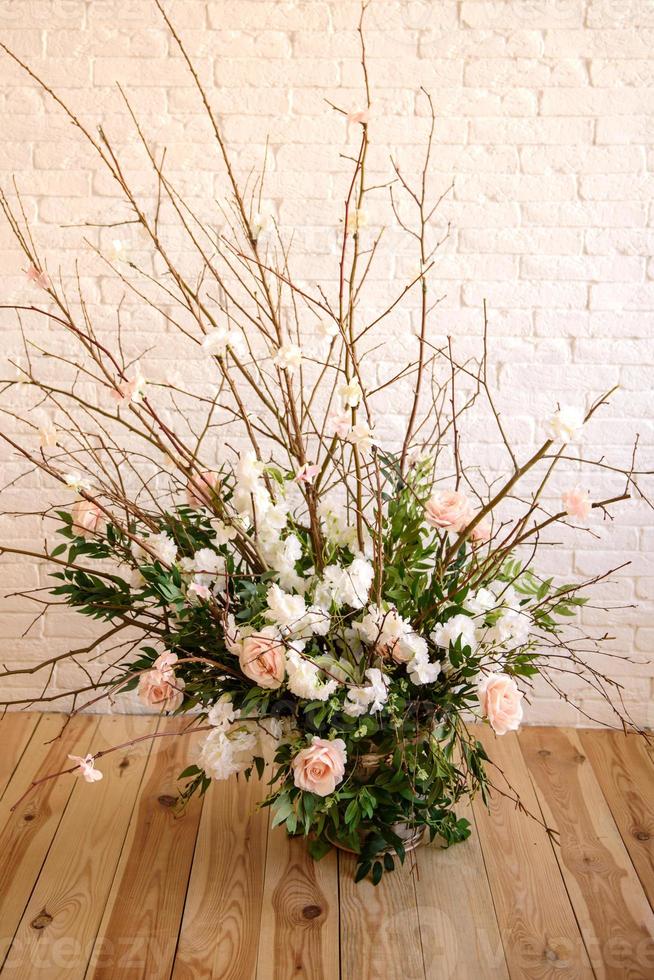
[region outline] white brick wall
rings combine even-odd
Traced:
[[[626,462],[633,434],[639,431],[643,461],[652,466],[652,396],[654,341],[653,189],[654,129],[654,1],[642,0],[371,0],[367,40],[373,100],[371,171],[385,179],[391,150],[409,175],[418,168],[427,122],[424,101],[415,94],[421,84],[433,94],[438,119],[432,181],[435,195],[455,181],[435,220],[438,234],[451,221],[451,232],[434,271],[437,291],[447,294],[431,320],[434,336],[449,333],[466,345],[480,336],[482,299],[488,299],[500,401],[525,454],[538,436],[537,418],[558,400],[582,400],[617,382],[622,386],[609,408],[589,428],[587,450],[597,458],[606,450]],[[348,166],[342,158],[346,128],[325,104],[325,97],[351,110],[362,105],[356,31],[359,4],[348,0],[178,0],[168,3],[221,116],[242,176],[261,156],[266,137],[270,138],[269,194],[284,229],[295,231],[299,274],[330,284],[334,276],[333,247]],[[167,145],[171,171],[206,215],[224,186],[195,92],[150,0],[0,0],[0,37],[55,86],[90,126],[102,122],[122,150],[137,187],[149,194],[152,185],[128,128],[114,82],[122,82],[156,146]],[[16,173],[36,236],[46,250],[49,266],[70,276],[84,237],[105,244],[114,234],[58,226],[115,218],[114,189],[61,114],[8,59],[0,58],[0,178],[5,188]],[[654,639],[654,521],[644,505],[621,505],[611,526],[597,527],[599,540],[570,532],[557,534],[560,546],[544,554],[543,564],[562,575],[590,575],[630,558],[633,564],[597,590],[601,597],[626,609],[585,611],[586,623],[614,635],[613,649],[641,662],[651,656]],[[61,652],[94,632],[88,622],[61,611],[20,639],[31,615],[24,600],[5,600],[0,621],[6,663],[29,662]],[[652,723],[652,665],[606,661],[625,683],[625,698],[638,721]],[[3,301],[27,295],[19,257],[5,228],[0,229],[0,273]],[[531,721],[576,723],[583,717],[539,690],[528,713]],[[93,310],[102,323],[117,298],[116,287],[105,274],[85,278]],[[391,253],[380,265],[378,288],[416,264],[390,228]],[[44,572],[26,562],[4,561],[8,591],[46,583]],[[470,426],[469,456],[502,471],[498,447],[488,444],[487,426]],[[2,537],[28,546],[43,531],[30,520],[3,522]],[[41,479],[31,476],[22,492],[9,492],[10,505],[30,510],[44,499]],[[380,427],[389,435],[397,431],[405,402],[399,393]],[[574,693],[583,709],[607,717],[586,686]],[[389,221],[389,209],[381,196],[370,204],[371,225]],[[38,692],[41,675],[12,684],[16,697]],[[14,319],[0,315],[7,350],[18,340]],[[389,353],[376,356],[378,375],[387,377],[397,368]],[[129,321],[141,333],[156,328],[128,310]],[[409,314],[394,321],[398,332],[411,330]],[[17,466],[5,456],[5,479],[16,476]],[[71,674],[62,672],[55,680],[64,687]]]

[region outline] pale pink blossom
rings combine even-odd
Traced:
[[[84,498],[75,502],[71,508],[72,526],[76,534],[87,539],[91,539],[104,531],[107,522],[104,514],[95,502]]]
[[[492,527],[490,517],[486,516],[470,531],[470,539],[473,543],[482,544],[487,542],[491,539]]]
[[[116,384],[115,388],[111,389],[111,396],[117,404],[128,403],[140,404],[143,400],[147,382],[137,366],[135,376],[130,380],[125,379]]]
[[[212,471],[204,471],[199,474],[189,478],[186,493],[186,498],[188,506],[194,508],[206,507],[211,503],[214,492],[215,493],[220,481],[220,474]]]
[[[347,115],[347,120],[348,124],[359,124],[363,125],[369,123],[370,110],[368,106],[365,109],[352,111]]]
[[[343,412],[331,414],[328,418],[328,422],[334,435],[342,439],[347,439],[351,429],[351,414],[348,410]]]
[[[311,484],[320,471],[320,467],[315,464],[304,463],[297,471],[295,477],[295,481],[299,483]]]
[[[324,797],[334,792],[335,788],[343,779],[347,759],[345,742],[341,739],[329,740],[314,736],[310,746],[300,751],[293,760],[292,764],[295,786],[304,791],[314,793],[319,796]]]
[[[490,673],[483,678],[478,686],[478,697],[482,713],[488,720],[491,726],[497,735],[502,735],[518,729],[523,716],[522,700],[523,694],[518,688],[513,678],[503,673]]]
[[[592,504],[589,492],[578,487],[576,487],[565,492],[562,497],[564,507],[568,515],[583,520],[587,519],[591,512]]]
[[[354,110],[348,113],[346,117],[346,141],[350,140],[350,128],[352,125],[356,126],[358,125],[365,126],[369,123],[370,112],[369,108],[364,108],[366,109]]]
[[[239,652],[239,661],[242,672],[260,687],[268,689],[275,689],[280,687],[285,677],[285,650],[277,631],[271,627],[264,628],[242,639]]]
[[[103,773],[95,768],[94,755],[88,754],[84,757],[80,757],[69,754],[68,758],[74,762],[78,763],[78,767],[76,771],[84,778],[84,780],[90,783],[98,781],[103,778]]]
[[[207,586],[196,583],[191,583],[188,588],[188,593],[191,598],[193,597],[207,601],[212,597],[211,589]]]
[[[50,279],[46,272],[41,270],[32,263],[26,272],[26,276],[29,281],[34,283],[44,290],[49,288],[50,284]]]
[[[434,491],[425,507],[425,519],[432,527],[456,531],[462,531],[474,517],[474,513],[470,500],[462,493],[456,490],[448,491]]]

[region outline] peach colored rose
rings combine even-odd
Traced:
[[[589,492],[578,487],[576,487],[565,492],[562,496],[563,504],[567,514],[570,516],[585,520],[589,515],[592,509],[592,505]]]
[[[186,492],[186,498],[188,506],[194,508],[206,507],[211,504],[213,494],[218,486],[220,477],[218,473],[211,471],[204,471],[189,479]]]
[[[432,494],[425,507],[425,519],[433,527],[457,531],[463,530],[472,519],[474,514],[470,500],[461,492],[455,491],[437,491]]]
[[[483,678],[478,686],[478,696],[482,712],[497,735],[502,735],[518,729],[523,716],[522,700],[523,694],[519,690],[513,678],[503,673],[490,673]]]
[[[164,668],[163,670],[153,669],[141,675],[138,687],[138,695],[141,702],[147,706],[172,711],[180,706],[183,700],[184,681],[176,677],[171,668]]]
[[[470,540],[474,543],[482,544],[487,542],[491,539],[492,528],[490,518],[486,516],[474,527],[470,533]]]
[[[336,785],[342,781],[344,774],[347,757],[345,743],[342,739],[329,740],[314,736],[310,746],[300,751],[293,760],[292,764],[295,786],[302,790],[324,797],[334,792]]]
[[[72,523],[75,533],[85,538],[90,539],[103,532],[106,525],[106,520],[105,516],[98,506],[92,501],[86,499],[82,499],[75,502],[71,509]]]
[[[243,673],[261,687],[269,689],[275,689],[280,687],[285,677],[285,650],[277,632],[273,627],[265,627],[258,632],[243,638],[239,653],[240,666]]]

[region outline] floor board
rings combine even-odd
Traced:
[[[62,715],[10,714],[0,721],[3,750],[0,769],[0,954],[2,977],[86,980],[378,980],[507,980],[648,978],[654,976],[654,762],[642,740],[607,731],[532,728],[499,739],[485,728],[477,732],[497,766],[490,774],[498,789],[488,811],[480,799],[458,808],[472,823],[472,836],[464,844],[443,850],[438,841],[421,847],[376,889],[368,882],[354,885],[352,856],[333,853],[314,865],[300,840],[288,840],[281,828],[269,829],[270,812],[256,808],[266,789],[258,780],[215,784],[180,817],[173,810],[178,774],[193,758],[192,738],[169,737],[183,727],[181,719],[113,716],[73,718],[59,739],[65,719]],[[31,782],[68,765],[67,753],[80,754],[157,733],[100,761],[104,779],[91,787],[72,775],[44,781],[11,812]],[[536,820],[522,813],[514,801],[515,792]],[[560,845],[550,839],[541,823],[559,834]]]

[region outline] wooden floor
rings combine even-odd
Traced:
[[[540,827],[500,796],[489,813],[474,804],[472,839],[449,850],[420,847],[414,864],[387,876],[379,887],[353,883],[351,858],[333,854],[315,866],[300,843],[269,827],[268,813],[255,811],[260,783],[218,783],[177,820],[172,812],[177,775],[188,762],[189,739],[159,738],[103,759],[104,780],[91,786],[71,776],[45,783],[11,814],[10,809],[32,779],[66,766],[66,752],[82,755],[156,730],[180,728],[180,720],[126,717],[77,717],[69,724],[65,740],[51,741],[61,731],[62,715],[11,714],[0,721],[0,953],[3,978],[176,978],[358,980],[502,978],[654,978],[654,760],[643,741],[607,732],[528,728],[500,739],[480,733],[526,806],[559,831],[561,846],[553,846]]]

